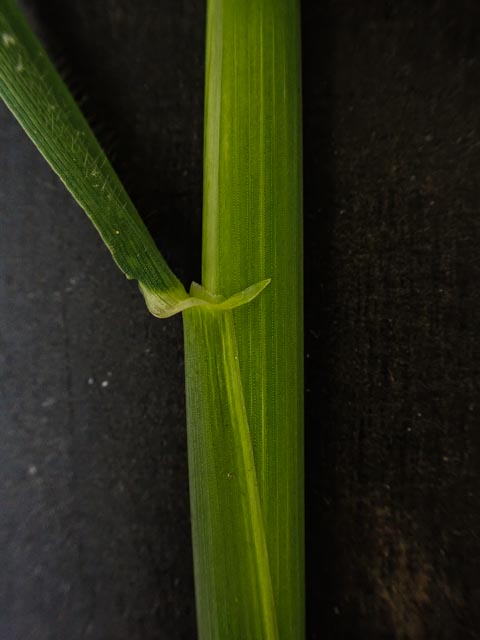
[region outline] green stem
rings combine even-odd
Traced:
[[[303,307],[301,89],[299,0],[208,0],[207,41],[204,188],[203,281],[208,290],[225,296],[263,278],[271,277],[271,285],[252,303],[234,311],[242,383],[256,466],[280,636],[286,640],[301,638],[304,633],[303,430]]]
[[[224,315],[195,308],[184,313],[192,519],[199,632],[201,640],[259,640],[278,636],[282,640],[299,640],[304,637],[303,376],[302,179],[299,0],[208,0],[205,123],[203,270],[203,286],[214,295],[228,296],[268,277],[272,283],[253,301]]]

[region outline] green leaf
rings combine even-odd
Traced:
[[[178,311],[178,307],[187,304],[188,296],[183,286],[167,265],[73,98],[12,0],[0,0],[0,95],[39,150],[95,225],[117,264],[127,277],[140,281],[143,291],[156,300],[158,315],[170,315]]]

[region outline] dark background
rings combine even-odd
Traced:
[[[308,636],[309,640],[458,640],[480,638],[480,202],[480,6],[476,0],[395,1],[303,1],[305,192],[307,525]],[[135,286],[121,277],[87,218],[74,203],[4,107],[0,110],[0,640],[194,640],[195,630],[188,508],[181,319],[160,321],[149,316]],[[32,22],[83,107],[166,258],[186,284],[200,276],[204,24],[205,2],[194,0],[24,0]]]

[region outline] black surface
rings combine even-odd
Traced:
[[[305,161],[307,470],[307,578],[309,638],[367,640],[471,639],[480,637],[479,414],[480,352],[480,225],[479,184],[480,12],[475,1],[386,2],[303,1]],[[181,322],[151,319],[136,288],[118,273],[88,220],[69,197],[5,109],[0,108],[0,640],[36,640],[172,640],[195,637],[185,443]],[[199,277],[203,82],[204,2],[193,0],[48,0],[27,0],[32,20],[113,156],[120,175],[170,263],[186,283]]]

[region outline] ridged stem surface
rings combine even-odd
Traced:
[[[242,390],[255,468],[279,638],[293,640],[304,637],[303,375],[302,172],[299,2],[295,0],[209,0],[207,19],[203,258],[202,283],[206,290],[224,297],[269,277],[272,283],[252,302],[232,312]],[[202,627],[203,608],[216,606],[215,597],[203,581],[197,564],[205,551],[195,539],[197,568],[197,604],[202,640],[212,637],[260,640],[264,635],[251,635],[248,626],[231,626],[230,635],[209,635]],[[247,570],[239,556],[227,560],[238,563],[228,584],[218,586],[225,596],[221,606],[235,611],[234,598],[228,599],[229,589]],[[223,513],[208,511],[212,530],[225,526]],[[191,336],[186,322],[187,378]],[[198,429],[191,411],[189,430]],[[217,358],[211,351],[205,351],[204,359]],[[243,614],[246,619],[252,614],[246,609]],[[195,476],[194,460],[190,471]],[[201,560],[209,567],[207,556]],[[232,503],[231,510],[240,508]]]

